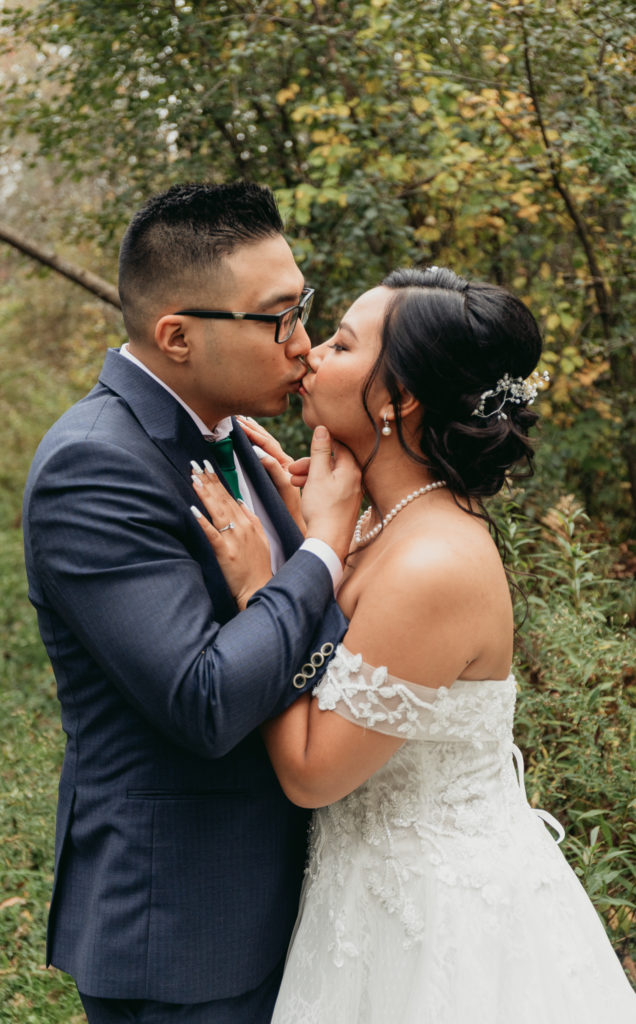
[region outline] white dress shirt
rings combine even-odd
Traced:
[[[280,539],[259,497],[249,480],[234,449],[234,460],[241,495],[246,504],[260,519],[269,542],[272,570],[274,574],[284,563],[285,559]],[[231,417],[223,418],[212,429],[188,406],[178,394],[129,351],[128,343],[123,343],[120,353],[146,373],[169,393],[185,410],[206,439],[217,441],[227,437],[233,429]],[[302,543],[301,548],[315,555],[325,564],[331,575],[335,592],[342,578],[343,568],[339,558],[330,546],[317,538],[308,538]],[[257,445],[253,445],[254,452],[261,459],[265,453]]]

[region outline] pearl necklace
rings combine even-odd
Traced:
[[[447,486],[444,481],[436,481],[420,488],[412,492],[395,505],[385,517],[374,527],[363,536],[361,535],[362,527],[368,520],[371,514],[371,509],[367,509],[360,517],[356,525],[354,532],[354,539],[357,545],[363,544],[375,537],[378,533],[390,523],[400,511],[417,498],[436,489]]]

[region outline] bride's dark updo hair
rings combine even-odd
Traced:
[[[528,476],[532,471],[533,451],[527,434],[538,418],[526,402],[506,401],[501,410],[506,415],[472,416],[486,390],[493,389],[506,373],[512,378],[528,378],[540,358],[542,342],[536,321],[522,302],[501,287],[481,282],[469,282],[447,269],[433,267],[425,270],[402,269],[391,272],[381,284],[394,291],[383,325],[381,351],[365,384],[363,399],[368,413],[367,400],[373,381],[379,379],[387,387],[396,416],[396,427],[401,444],[416,459],[426,465],[437,478],[445,481],[456,497],[482,499],[498,492],[513,467],[520,463]],[[405,442],[399,409],[404,391],[416,398],[422,407],[418,451],[413,451]],[[483,412],[491,412],[501,403],[502,395],[487,399]]]

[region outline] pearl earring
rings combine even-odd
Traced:
[[[387,415],[385,412],[384,417],[384,424],[381,431],[382,435],[386,437],[390,436],[392,433],[392,429],[388,421]]]

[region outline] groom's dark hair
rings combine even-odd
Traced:
[[[190,306],[204,275],[208,283],[210,269],[240,246],[282,233],[283,225],[274,196],[269,188],[248,182],[239,181],[220,185],[201,183],[176,184],[166,191],[150,198],[133,218],[122,240],[119,259],[119,292],[125,324],[129,337],[142,341],[147,328],[148,312],[157,302],[175,301],[180,306]]]

